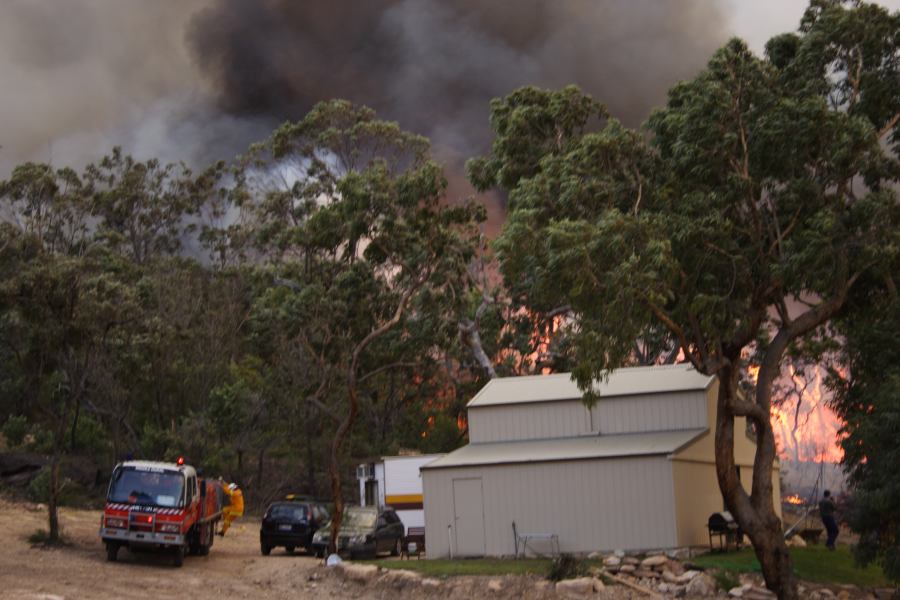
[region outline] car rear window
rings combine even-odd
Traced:
[[[307,518],[307,506],[301,505],[279,504],[281,505],[273,505],[268,512],[270,518],[295,520],[299,521]]]

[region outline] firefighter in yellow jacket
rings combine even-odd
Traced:
[[[242,490],[234,483],[228,484],[223,483],[222,487],[227,499],[227,503],[223,510],[223,519],[222,530],[219,535],[224,536],[233,521],[244,514],[244,505]]]

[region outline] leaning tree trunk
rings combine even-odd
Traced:
[[[748,495],[741,484],[735,465],[734,452],[736,406],[741,404],[747,409],[747,401],[737,397],[738,372],[736,367],[730,366],[720,370],[720,384],[717,402],[715,449],[717,477],[726,506],[751,541],[767,586],[781,600],[797,600],[796,580],[793,574],[791,558],[784,541],[782,523],[775,512],[772,494],[772,467],[775,456],[774,433],[768,418],[764,418],[762,410],[746,416],[755,424],[757,436],[757,448],[754,460],[752,494]]]
[[[340,454],[341,448],[356,418],[358,411],[358,396],[355,385],[351,385],[348,394],[350,405],[348,413],[339,426],[332,441],[329,465],[329,473],[332,496],[334,503],[334,510],[331,523],[331,535],[329,543],[329,553],[337,552],[337,540],[343,518],[344,504],[342,493]]]

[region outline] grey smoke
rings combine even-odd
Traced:
[[[339,96],[374,107],[382,117],[398,120],[402,126],[431,137],[440,158],[448,163],[454,189],[466,191],[459,167],[466,157],[486,150],[490,140],[488,101],[526,83],[552,88],[574,82],[608,105],[613,114],[631,125],[639,124],[675,81],[693,75],[728,36],[728,0],[303,0],[4,0],[0,5],[0,145],[0,178],[25,159],[81,166],[119,144],[140,158],[158,157],[165,161],[182,160],[195,165],[237,154],[285,119],[300,117],[317,101]]]
[[[323,98],[342,97],[374,107],[379,113],[429,137],[450,159],[485,150],[489,139],[488,102],[526,83],[552,88],[574,82],[609,106],[613,114],[632,125],[638,125],[674,82],[695,73],[727,36],[722,6],[707,0],[658,1],[654,0],[386,0],[306,2],[287,0],[216,0],[192,19],[187,37],[194,56],[216,93],[219,107],[233,114],[297,117]]]

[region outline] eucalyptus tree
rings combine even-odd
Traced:
[[[196,230],[196,218],[203,206],[211,204],[225,191],[220,184],[225,173],[223,164],[215,164],[197,175],[182,164],[163,164],[158,159],[137,160],[117,147],[99,161],[87,166],[82,178],[89,195],[89,206],[95,221],[95,234],[109,246],[129,257],[135,263],[143,265],[157,257],[178,255],[184,248],[185,239]]]
[[[371,392],[378,376],[396,368],[408,372],[434,359],[433,348],[456,335],[457,322],[465,296],[466,268],[473,255],[477,222],[483,218],[482,209],[470,203],[450,205],[443,197],[446,184],[440,166],[429,158],[427,139],[402,131],[396,124],[378,120],[370,109],[339,100],[319,104],[302,120],[283,125],[265,142],[251,148],[237,177],[237,198],[252,228],[256,252],[272,272],[274,285],[258,302],[254,319],[258,328],[286,332],[300,358],[292,367],[303,373],[303,387],[296,392],[331,424],[329,474],[335,510],[332,522],[333,543],[343,515],[342,458],[345,443],[358,418],[362,393]]]
[[[647,124],[652,141],[609,118],[602,106],[572,87],[555,92],[524,88],[492,103],[492,124],[496,134],[491,154],[468,163],[471,180],[482,190],[497,186],[509,192],[510,215],[496,246],[505,281],[524,287],[532,298],[569,302],[577,319],[575,377],[589,403],[597,400],[592,383],[629,359],[635,341],[661,329],[677,341],[680,350],[699,372],[719,377],[715,438],[716,472],[725,503],[752,542],[769,588],[783,598],[797,598],[795,581],[772,495],[772,466],[777,452],[770,417],[773,386],[787,353],[815,355],[826,327],[853,294],[860,277],[881,274],[896,257],[900,222],[895,184],[897,180],[897,15],[867,3],[814,2],[806,12],[798,34],[778,37],[769,44],[767,60],[753,55],[741,41],[733,40],[715,53],[704,72],[671,88],[666,106],[654,113]],[[733,449],[736,416],[749,419],[757,442],[751,490],[745,489],[735,473]],[[757,380],[747,383],[750,394],[738,393],[749,360],[759,367]]]
[[[60,463],[72,446],[66,442],[69,430],[75,433],[79,411],[90,391],[92,375],[109,342],[112,332],[131,321],[134,301],[129,264],[103,246],[93,243],[84,185],[79,178],[69,169],[55,170],[47,165],[26,164],[16,168],[9,180],[0,183],[0,200],[7,219],[7,246],[2,256],[4,277],[0,284],[0,336],[15,364],[14,385],[25,400],[25,411],[48,428],[51,448],[48,513],[50,542],[58,540],[60,532],[57,510],[60,488]]]

